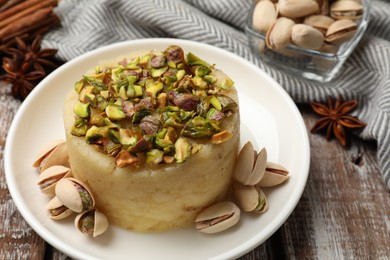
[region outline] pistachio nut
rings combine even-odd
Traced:
[[[295,24],[292,28],[291,39],[294,44],[300,47],[308,49],[317,50],[323,45],[324,41],[324,35],[318,30],[309,25],[303,24]]]
[[[275,22],[269,29],[266,35],[266,44],[268,48],[273,49],[281,49],[285,47],[289,44],[290,44],[291,32],[292,28],[295,23],[294,21],[288,18],[283,17],[279,17]]]
[[[55,139],[57,140],[53,140],[45,145],[40,151],[36,157],[35,160],[32,165],[34,166],[32,167],[38,167],[48,154],[52,151],[60,144],[65,142],[64,140],[60,139]]]
[[[63,178],[69,177],[71,176],[71,172],[70,168],[60,165],[55,165],[46,169],[40,174],[38,179],[38,183],[37,183],[44,194],[51,196],[55,196],[55,188],[56,184],[59,180]]]
[[[280,14],[285,17],[289,18],[293,18],[302,17],[312,14],[318,13],[319,9],[320,8],[318,3],[314,0],[279,0],[278,5],[278,9]]]
[[[234,178],[238,181],[245,185],[254,185],[258,183],[262,178],[264,174],[267,160],[267,153],[265,147],[258,153],[254,150],[251,142],[247,142],[243,147],[240,152],[236,161],[234,169]]]
[[[65,206],[63,204],[57,197],[53,197],[50,201],[46,206],[46,208],[49,212],[49,217],[54,220],[58,220],[66,218],[74,213],[74,212]]]
[[[195,226],[198,231],[209,234],[223,231],[237,224],[240,218],[240,209],[232,202],[228,201],[224,201],[213,205],[207,208],[201,212],[199,214],[195,220]]]
[[[326,34],[326,42],[334,44],[340,44],[353,37],[357,30],[357,24],[353,20],[347,19],[340,19],[331,24]]]
[[[84,212],[83,212],[77,215],[74,222],[77,229],[82,233],[86,235],[94,237],[98,236],[102,234],[107,230],[109,223],[107,218],[103,213],[96,209],[94,209]]]
[[[271,162],[267,162],[266,169],[263,177],[259,183],[258,182],[257,186],[262,187],[270,187],[278,185],[284,182],[289,178],[288,174],[289,172],[287,169],[280,165],[276,163]]]
[[[320,9],[319,14],[324,15],[329,15],[330,9],[329,4],[329,0],[325,0],[319,1],[317,0],[318,4],[319,2]]]
[[[40,162],[38,166],[38,170],[40,173],[47,169],[48,168],[55,165],[59,165],[68,166],[69,164],[69,157],[67,143],[65,142],[60,142],[56,147],[46,154],[42,160]]]
[[[78,213],[83,211],[87,211],[94,208],[95,202],[91,192],[88,188],[86,184],[77,179],[73,178],[64,178],[58,181],[55,189],[55,193],[59,200],[67,207],[73,211]]]
[[[303,23],[309,25],[323,33],[323,35],[325,35],[329,27],[334,21],[334,19],[328,16],[324,15],[311,15],[306,17],[305,18],[303,22]]]
[[[363,12],[363,8],[362,4],[352,0],[340,0],[333,2],[330,7],[330,16],[336,19],[351,19],[355,20],[361,18]]]
[[[252,25],[255,30],[264,33],[266,33],[273,23],[276,21],[277,17],[277,11],[274,3],[268,0],[265,0],[258,2],[255,7],[253,13]]]
[[[263,213],[268,210],[268,204],[267,199],[264,193],[259,186],[245,185],[238,182],[233,182],[233,192],[235,200],[240,208],[244,211],[248,212]]]

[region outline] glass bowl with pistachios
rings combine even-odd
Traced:
[[[284,72],[308,79],[324,83],[332,80],[338,76],[342,69],[344,63],[354,50],[365,33],[369,20],[371,0],[254,0],[245,30],[252,50],[262,61]]]

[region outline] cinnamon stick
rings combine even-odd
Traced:
[[[20,19],[25,16],[34,12],[37,10],[42,9],[46,7],[53,7],[57,5],[58,4],[58,0],[28,0],[26,1],[21,3],[1,13],[0,14],[0,29],[3,28],[11,23]]]
[[[16,37],[20,37],[20,36],[25,34],[29,34],[28,40],[33,39],[39,34],[42,34],[48,31],[54,27],[55,25],[59,24],[59,20],[58,16],[53,13],[50,15],[45,17],[41,20],[38,22],[25,27],[20,30],[13,33],[9,34],[2,39],[3,42],[6,42]]]
[[[1,29],[0,30],[0,39],[2,39],[6,36],[22,30],[23,28],[32,26],[40,21],[45,19],[52,11],[54,7],[45,7],[47,8],[40,9],[33,13],[33,14],[20,18],[19,20],[9,24],[5,27]]]
[[[4,12],[3,11],[10,8],[15,5],[20,4],[18,3],[25,1],[23,0],[1,0],[0,2],[1,7],[0,8],[0,12]]]

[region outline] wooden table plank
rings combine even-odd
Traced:
[[[22,217],[16,207],[8,191],[5,178],[3,154],[5,143],[5,139],[12,120],[16,112],[19,107],[20,103],[4,93],[0,93],[0,224],[0,253],[1,259],[43,259],[45,252],[45,243],[31,228]],[[3,87],[0,83],[0,89]]]
[[[298,259],[389,259],[390,255],[390,199],[389,194],[380,178],[380,173],[376,156],[376,146],[374,142],[363,142],[357,139],[352,140],[352,144],[349,149],[345,149],[334,140],[328,143],[323,136],[310,134],[311,152],[311,162],[310,173],[305,191],[297,207],[282,228],[287,244],[288,255]],[[300,106],[300,110],[303,115],[308,129],[313,126],[317,117],[312,115],[308,106]]]

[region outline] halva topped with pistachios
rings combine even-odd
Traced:
[[[232,227],[239,222],[241,211],[259,214],[265,213],[269,206],[262,188],[280,185],[288,179],[288,170],[282,166],[268,161],[265,147],[258,153],[248,141],[239,152],[240,126],[237,92],[230,78],[211,64],[191,53],[185,54],[180,46],[170,46],[162,51],[152,51],[120,59],[113,64],[103,64],[83,76],[76,84],[65,100],[64,117],[66,140],[53,140],[44,147],[33,163],[40,174],[37,183],[42,192],[51,198],[46,207],[52,220],[59,220],[77,214],[74,220],[75,227],[84,234],[94,237],[99,236],[107,230],[109,222],[130,230],[145,232],[150,231],[163,231],[179,227],[195,226],[198,231],[205,233],[217,233]]]
[[[74,112],[76,119],[71,129],[71,134],[75,136],[83,136],[88,144],[93,144],[98,150],[116,158],[115,162],[118,167],[137,166],[144,161],[148,164],[171,163],[182,163],[188,159],[190,155],[200,149],[203,145],[192,143],[188,139],[196,139],[216,144],[222,142],[231,136],[231,132],[223,128],[221,122],[235,112],[237,105],[236,101],[227,95],[233,85],[233,81],[223,73],[190,52],[185,57],[183,51],[179,46],[171,46],[160,53],[150,52],[140,57],[122,60],[114,67],[96,67],[95,73],[83,77],[75,86],[79,101],[74,106]]]

